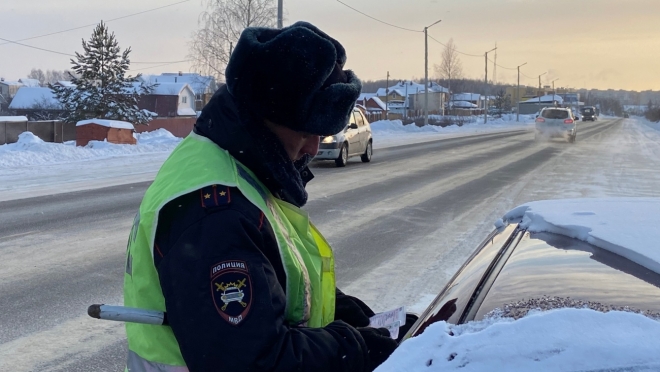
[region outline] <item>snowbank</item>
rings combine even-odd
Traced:
[[[20,133],[18,142],[10,144],[0,145],[0,168],[7,168],[66,163],[140,154],[171,152],[181,140],[164,129],[154,131],[134,135],[137,139],[137,145],[121,145],[100,141],[91,141],[86,147],[77,147],[73,141],[62,144],[45,142],[30,132]]]
[[[0,122],[24,122],[28,121],[28,118],[25,116],[0,116]]]
[[[591,199],[573,199],[538,201],[519,206],[506,214],[504,218],[508,220],[523,218],[522,223],[530,232],[550,232],[578,239],[620,255],[655,272],[660,273],[660,251],[657,247],[660,240],[660,198],[595,198]]]
[[[132,123],[127,122],[123,121],[114,120],[100,119],[88,119],[90,120],[85,120],[77,122],[76,126],[81,126],[89,124],[95,124],[103,126],[110,128],[127,129],[133,130],[135,129]]]
[[[418,371],[428,372],[443,371],[482,372],[501,371],[514,372],[521,371],[581,371],[606,369],[610,371],[660,371],[660,322],[635,313],[616,311],[603,313],[587,309],[559,309],[546,312],[536,312],[515,321],[509,318],[493,318],[456,326],[441,321],[428,327],[422,335],[405,341],[385,363],[378,368],[376,372],[401,371],[413,372]]]

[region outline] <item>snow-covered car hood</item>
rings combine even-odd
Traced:
[[[582,300],[578,298],[560,298],[550,291],[549,296],[535,299],[528,296],[542,289],[538,282],[551,282],[563,292],[573,293],[581,284],[573,280],[600,280],[590,284],[595,291],[619,293],[635,296],[642,292],[625,286],[626,280],[612,282],[612,276],[586,276],[579,265],[574,265],[573,257],[591,255],[589,251],[553,247],[539,239],[556,234],[558,241],[580,240],[625,258],[621,262],[629,260],[658,273],[660,266],[660,198],[601,198],[552,200],[527,203],[510,211],[494,225],[499,231],[510,230],[514,226],[527,231],[527,246],[516,250],[503,271],[517,272],[528,263],[530,272],[538,271],[536,277],[516,277],[532,290],[526,294],[500,275],[484,301],[493,293],[496,304],[502,297],[523,298],[526,302],[521,317],[514,316],[504,308],[493,310],[482,319],[457,325],[438,320],[426,328],[421,335],[406,340],[377,371],[537,371],[660,371],[660,316],[655,312]],[[532,245],[552,253],[545,256],[547,265],[572,267],[574,274],[563,276],[560,269],[557,274],[547,275],[550,271],[534,265],[535,257],[530,255]],[[630,278],[654,289],[657,295],[657,280],[646,282],[641,278]],[[528,259],[511,262],[516,253]],[[614,268],[608,268],[619,276],[629,275]],[[595,256],[591,261],[602,266]],[[653,297],[644,300],[654,302]]]
[[[504,221],[522,220],[521,226],[532,232],[549,232],[581,240],[624,257],[655,272],[660,274],[660,198],[595,198],[591,199],[567,199],[539,201],[524,204],[508,212],[504,217]],[[497,221],[495,226],[501,226],[503,221]]]

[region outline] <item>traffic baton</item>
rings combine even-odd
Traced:
[[[120,306],[116,306],[101,304],[94,304],[89,306],[88,311],[88,315],[93,318],[104,320],[127,322],[154,325],[168,325],[167,315],[165,312],[154,310],[149,310]]]

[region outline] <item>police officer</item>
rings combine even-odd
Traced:
[[[345,126],[362,86],[352,71],[343,69],[347,56],[342,45],[309,23],[300,22],[284,29],[248,28],[242,34],[226,69],[226,85],[219,89],[199,116],[192,134],[182,141],[163,165],[143,200],[132,229],[127,252],[124,292],[126,306],[166,311],[169,326],[127,324],[128,349],[128,371],[372,371],[393,352],[397,344],[385,330],[367,327],[373,312],[360,300],[342,293],[335,286],[334,257],[330,246],[300,208],[308,201],[305,186],[313,177],[307,165],[318,149],[320,136],[338,134]]]

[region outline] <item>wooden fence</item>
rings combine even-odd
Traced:
[[[75,123],[66,123],[56,120],[54,121],[36,121],[14,122],[0,122],[0,145],[17,142],[20,134],[27,131],[31,132],[42,140],[46,142],[62,143],[76,139]]]

